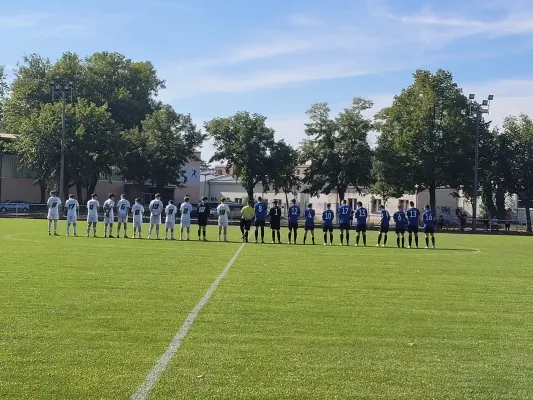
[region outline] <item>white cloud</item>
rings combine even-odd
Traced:
[[[427,7],[409,15],[401,15],[387,7],[394,2],[376,1],[367,2],[367,12],[344,15],[340,8],[336,17],[317,19],[312,15],[294,14],[286,17],[290,27],[282,24],[268,31],[250,32],[249,39],[243,43],[231,44],[210,57],[161,68],[161,74],[167,81],[167,90],[161,93],[162,100],[170,101],[203,93],[225,93],[251,91],[310,81],[333,79],[372,74],[389,71],[418,68],[443,57],[454,57],[454,50],[448,46],[483,33],[486,44],[491,37],[510,36],[533,38],[533,2],[510,1],[514,6],[503,7],[501,2],[483,4],[466,2],[463,9],[453,10],[434,10]],[[498,18],[489,19],[488,14],[480,11],[482,5],[484,12],[489,7],[498,7]],[[463,53],[461,57],[477,57],[477,52]],[[469,15],[481,15],[477,20]]]
[[[0,29],[7,29],[26,28],[36,26],[44,20],[53,16],[53,14],[47,13],[33,13],[29,14],[8,15],[0,16]]]

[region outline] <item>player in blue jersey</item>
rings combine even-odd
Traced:
[[[412,238],[414,233],[416,247],[419,248],[419,241],[418,237],[420,217],[421,213],[415,206],[414,201],[410,201],[410,207],[406,213],[408,222],[407,229],[409,235],[408,239],[409,243],[408,248],[411,248],[412,244]]]
[[[265,223],[266,218],[267,206],[263,201],[261,197],[258,197],[257,202],[254,206],[255,214],[254,220],[255,226],[255,243],[258,243],[258,239],[259,227],[261,228],[261,243],[264,243]]]
[[[435,248],[435,235],[434,237],[435,229],[435,221],[436,217],[434,212],[431,209],[429,205],[425,205],[425,211],[422,216],[424,228],[426,247],[424,248],[429,249],[429,236],[431,236],[432,248]]]
[[[346,232],[346,243],[349,247],[350,231],[350,217],[352,213],[351,207],[347,205],[347,200],[343,200],[341,205],[338,209],[338,215],[340,234],[340,245],[343,246],[344,240],[344,232]]]
[[[296,203],[296,199],[292,199],[292,204],[289,208],[288,213],[288,225],[289,229],[288,236],[288,244],[291,244],[291,235],[294,230],[294,243],[295,245],[297,240],[298,222],[301,212],[300,207]]]
[[[329,231],[330,241],[330,247],[333,243],[333,227],[334,213],[331,209],[331,204],[328,203],[326,207],[327,207],[325,211],[322,214],[322,221],[324,236],[324,246],[328,245],[327,240],[327,234]]]
[[[380,225],[378,239],[378,243],[375,247],[380,247],[382,237],[384,237],[384,241],[382,247],[386,247],[388,234],[389,230],[390,221],[391,217],[389,212],[386,210],[384,204],[380,205]]]
[[[394,214],[393,218],[395,222],[395,232],[397,236],[397,247],[400,248],[400,236],[401,238],[401,247],[404,248],[405,246],[405,235],[407,218],[405,213],[402,209],[402,206],[398,205],[398,211]]]
[[[308,204],[308,208],[304,211],[305,223],[305,230],[303,242],[304,246],[306,243],[307,235],[309,231],[311,232],[312,242],[313,245],[315,245],[315,238],[314,233],[315,223],[314,218],[315,220],[315,211],[312,207],[312,204]]]
[[[363,237],[363,245],[366,246],[366,239],[367,223],[369,215],[366,208],[364,208],[362,202],[357,202],[357,208],[354,214],[354,218],[356,225],[356,230],[357,234],[355,247],[359,245],[360,238],[361,232]]]

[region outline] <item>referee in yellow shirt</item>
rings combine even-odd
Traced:
[[[242,239],[244,242],[248,242],[248,236],[252,221],[255,215],[254,203],[253,200],[249,200],[248,205],[242,208],[241,212],[241,216],[240,227],[242,235]]]

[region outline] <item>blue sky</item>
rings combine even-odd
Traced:
[[[353,95],[374,99],[376,110],[391,103],[392,97],[408,84],[415,69],[449,69],[466,92],[475,92],[480,99],[489,94],[495,94],[490,116],[497,125],[507,115],[522,112],[533,114],[533,1],[529,0],[333,0],[329,1],[305,0],[266,1],[238,0],[94,0],[87,2],[60,0],[4,0],[0,17],[0,63],[12,70],[23,54],[36,53],[55,59],[65,51],[75,51],[83,56],[100,50],[119,51],[134,60],[152,60],[168,87],[161,94],[161,99],[173,105],[179,112],[190,113],[198,124],[217,116],[227,116],[241,110],[263,113],[280,136],[296,146],[304,136],[305,111],[314,102],[327,101],[335,113],[348,105]],[[212,154],[208,143],[204,148],[205,159]]]

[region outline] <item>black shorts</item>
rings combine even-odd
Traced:
[[[333,226],[331,225],[324,225],[323,227],[323,231],[324,233],[328,232],[332,233],[333,231]]]
[[[367,225],[365,224],[360,224],[356,225],[356,232],[361,232],[365,233],[367,230]]]
[[[281,225],[279,220],[272,220],[270,223],[270,228],[273,230],[280,230]]]
[[[507,223],[505,224],[505,228],[510,228],[511,224]]]
[[[418,234],[419,230],[419,226],[418,225],[414,226],[413,225],[409,225],[407,229],[408,233],[414,233]]]
[[[382,233],[387,233],[389,232],[389,228],[388,224],[387,226],[381,225],[383,226],[380,226],[379,232]]]
[[[340,223],[339,225],[339,229],[342,230],[350,230],[350,223],[348,222],[344,223]]]
[[[240,223],[240,227],[243,228],[248,231],[250,230],[251,224],[252,221],[250,220],[241,219]]]
[[[290,230],[291,229],[298,229],[299,225],[298,227],[298,222],[289,222],[288,226]]]
[[[198,218],[198,226],[203,227],[207,226],[208,225],[208,221],[207,218]]]
[[[398,234],[405,234],[406,230],[405,228],[400,228],[396,227],[395,229],[395,233]]]
[[[256,220],[255,223],[255,227],[264,227],[265,225],[265,220]]]
[[[316,226],[312,225],[306,224],[304,228],[305,228],[305,231],[310,231],[308,230],[314,231],[315,227]]]
[[[424,227],[424,233],[427,234],[434,234],[435,232],[435,228],[433,227]]]

